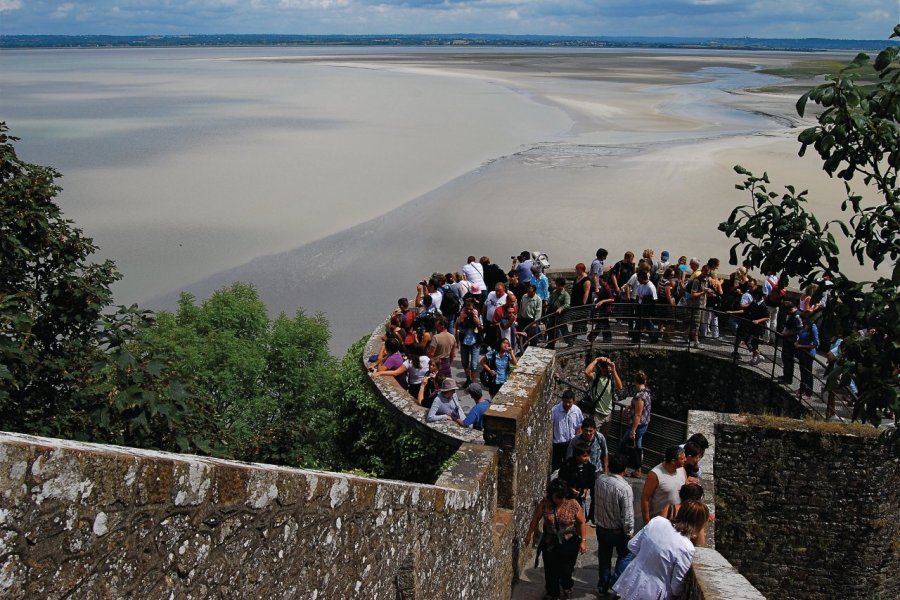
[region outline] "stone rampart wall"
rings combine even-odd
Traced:
[[[755,414],[782,414],[796,417],[804,414],[803,406],[785,389],[756,370],[708,354],[690,350],[675,350],[656,348],[646,346],[640,349],[618,348],[605,348],[601,346],[594,349],[594,355],[603,354],[614,360],[626,387],[623,393],[630,394],[633,373],[641,368],[649,377],[648,385],[653,393],[653,412],[686,422],[689,409],[719,412],[745,412]],[[560,359],[565,378],[586,387],[584,376],[585,356],[580,353]]]
[[[0,433],[0,597],[52,599],[66,597],[215,598],[428,598],[506,598],[512,581],[509,518],[496,510],[497,449],[465,443],[460,449],[457,462],[433,486],[65,441]]]
[[[716,548],[767,597],[815,599],[847,598],[880,599],[900,597],[900,470],[900,460],[871,433],[858,435],[829,433],[827,425],[740,416],[735,424],[716,425],[715,475],[716,495]]]

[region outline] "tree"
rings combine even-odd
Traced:
[[[760,178],[738,165],[734,170],[746,178],[737,188],[749,192],[753,202],[736,208],[718,228],[736,241],[731,249],[731,263],[737,264],[738,252],[754,266],[781,272],[806,284],[826,275],[832,277],[834,302],[830,302],[823,317],[844,325],[847,333],[839,361],[830,376],[829,387],[845,385],[852,379],[859,383],[860,395],[857,404],[874,423],[877,408],[892,406],[896,420],[900,412],[897,378],[900,361],[900,232],[900,199],[896,176],[900,165],[900,47],[892,44],[880,52],[872,64],[867,54],[860,54],[842,70],[802,96],[797,103],[798,113],[803,116],[810,100],[824,109],[817,118],[818,124],[799,133],[800,156],[811,146],[821,157],[826,174],[844,179],[846,195],[840,206],[850,219],[821,223],[807,208],[807,193],[788,185],[783,195],[769,190],[770,182],[765,172]],[[857,281],[843,272],[835,233],[848,238],[851,253],[858,263],[876,268],[887,260],[892,267],[891,276],[871,281]],[[854,178],[861,178],[872,198],[865,199],[850,186]],[[859,83],[860,73],[872,67],[874,81],[868,84]],[[896,25],[891,38],[900,38],[900,25]]]
[[[339,463],[335,447],[336,421],[332,404],[335,363],[328,352],[329,326],[323,315],[307,316],[300,310],[292,319],[283,314],[271,321],[256,289],[251,285],[238,282],[217,291],[199,306],[191,294],[182,294],[177,313],[160,312],[147,337],[165,354],[173,357],[174,368],[182,378],[192,378],[196,384],[196,392],[210,399],[218,427],[217,435],[227,455],[237,459],[318,468],[335,468]]]
[[[89,257],[98,249],[71,221],[64,219],[54,199],[61,189],[55,181],[61,175],[52,168],[26,163],[17,156],[5,123],[0,123],[0,421],[4,428],[27,433],[172,450],[209,449],[202,436],[204,412],[186,402],[186,384],[173,380],[165,357],[159,356],[153,347],[143,343],[142,333],[153,316],[132,306],[110,314],[111,286],[120,276],[111,260],[93,264]]]

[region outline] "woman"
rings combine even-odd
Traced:
[[[383,347],[386,358],[377,366],[377,370],[372,375],[373,378],[384,376],[394,376],[398,383],[405,388],[407,387],[407,379],[406,374],[408,366],[401,353],[402,343],[395,336],[390,336],[385,339]]]
[[[560,479],[555,479],[549,483],[546,497],[538,503],[533,514],[529,528],[524,539],[526,548],[530,544],[539,522],[543,519],[543,534],[537,551],[543,555],[547,598],[556,599],[570,596],[574,583],[572,575],[579,553],[584,553],[587,548],[586,538],[587,534],[585,517],[580,505],[577,501],[568,497],[568,485]]]
[[[408,391],[414,398],[418,398],[418,394],[424,378],[430,373],[430,358],[425,354],[418,352],[416,349],[408,351],[408,358],[403,365],[406,369],[407,387]]]
[[[663,339],[668,340],[670,333],[674,331],[675,313],[676,307],[678,300],[678,291],[679,283],[676,277],[676,268],[672,266],[666,268],[660,281],[661,292],[660,297],[660,304],[657,308],[660,319],[660,327],[663,334]]]
[[[575,267],[576,274],[571,293],[570,306],[572,310],[569,314],[570,318],[574,320],[572,330],[575,337],[586,331],[586,321],[588,315],[585,311],[576,309],[588,304],[590,297],[592,285],[584,263],[578,263]]]
[[[635,391],[631,405],[624,410],[623,422],[631,424],[629,429],[623,437],[620,444],[619,452],[628,458],[628,467],[633,470],[632,477],[642,477],[642,452],[643,438],[648,428],[651,417],[651,394],[650,389],[646,387],[647,377],[644,371],[639,370],[634,375]]]
[[[469,385],[475,379],[480,361],[480,344],[482,336],[482,322],[473,298],[468,298],[457,320],[456,327],[456,336],[460,351],[461,362],[466,376],[464,387]]]
[[[800,385],[797,394],[798,398],[811,396],[813,389],[813,375],[812,370],[817,348],[819,344],[818,328],[812,319],[812,313],[806,312],[802,314],[803,328],[800,332],[794,345],[796,355],[798,359],[800,371]]]
[[[488,374],[490,378],[488,385],[490,396],[493,398],[499,390],[502,385],[507,381],[511,367],[517,364],[517,360],[511,349],[511,345],[508,339],[501,339],[499,350],[489,350],[481,359],[481,366]]]
[[[675,598],[683,592],[686,576],[690,568],[696,545],[705,544],[705,528],[709,521],[709,510],[704,503],[694,500],[688,500],[683,503],[672,521],[660,516],[654,517],[628,544],[629,549],[635,556],[612,588],[624,600],[667,600]]]

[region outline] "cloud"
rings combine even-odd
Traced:
[[[8,12],[18,10],[22,8],[22,0],[0,0],[0,13],[4,12]]]
[[[885,39],[898,16],[897,0],[687,0],[89,0],[0,0],[0,34],[99,34],[286,33],[290,34],[477,33],[538,34],[593,36],[822,37]]]

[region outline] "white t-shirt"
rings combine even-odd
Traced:
[[[418,365],[413,365],[410,359],[405,360],[404,363],[407,368],[407,380],[409,385],[414,385],[421,384],[424,377],[429,371],[430,360],[428,356],[419,356]]]
[[[496,291],[491,291],[488,295],[486,302],[486,319],[488,322],[492,322],[495,311],[498,306],[505,306],[507,299],[507,292],[503,293],[502,297],[498,299]]]
[[[462,270],[467,280],[473,287],[472,289],[473,293],[479,293],[485,289],[485,283],[483,277],[483,266],[477,262],[472,262],[463,266]]]
[[[637,285],[636,290],[636,296],[639,303],[644,302],[646,297],[651,297],[654,301],[658,300],[657,290],[653,283],[648,281],[647,283]]]

